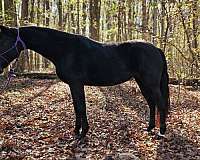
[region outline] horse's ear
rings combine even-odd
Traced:
[[[0,32],[4,33],[5,32],[10,28],[0,25]]]
[[[12,36],[15,32],[13,28],[8,27],[0,25],[0,33],[2,33]]]
[[[3,26],[0,25],[0,33],[4,32],[3,31]]]

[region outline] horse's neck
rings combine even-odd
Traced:
[[[33,27],[25,27],[21,29],[22,37],[22,39],[25,43],[28,49],[32,50],[38,53],[44,57],[50,60],[54,63],[56,63],[57,59],[63,56],[59,56],[59,55],[64,53],[60,53],[61,50],[58,44],[60,43],[58,41],[63,41],[65,42],[60,42],[66,44],[65,47],[65,51],[67,54],[68,47],[67,49],[68,43],[69,40],[70,42],[71,37],[69,37],[65,36],[63,40],[58,38],[59,39],[55,39],[56,35],[55,37],[56,32],[50,30],[46,30],[41,28]],[[70,48],[70,45],[69,46]]]

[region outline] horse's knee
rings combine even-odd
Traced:
[[[76,123],[75,125],[75,129],[74,130],[75,136],[76,136],[80,135],[81,123]]]
[[[82,130],[80,135],[80,139],[81,139],[85,137],[86,137],[87,132],[88,134],[89,129],[89,125],[88,124],[85,124],[82,126]]]
[[[149,125],[147,129],[148,133],[149,132],[154,128],[155,128],[155,105],[151,106],[150,107],[150,114]]]
[[[83,132],[87,133],[89,129],[89,124],[88,123],[87,116],[86,115],[82,117],[82,132]]]

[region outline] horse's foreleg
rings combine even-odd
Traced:
[[[149,88],[145,87],[145,86],[142,82],[142,81],[136,78],[135,79],[139,86],[142,93],[142,94],[146,100],[149,106],[150,110],[150,115],[149,124],[147,130],[149,133],[155,126],[155,107],[156,103],[155,105],[155,100],[153,99],[152,94]]]
[[[148,133],[149,132],[153,129],[155,128],[155,102],[151,95],[150,91],[143,90],[143,92],[141,89],[141,91],[147,102],[149,106],[150,110],[150,114],[149,123],[147,129]]]
[[[75,128],[75,136],[80,139],[85,137],[87,133],[89,128],[87,118],[86,111],[85,96],[84,89],[84,85],[77,83],[69,85],[70,87],[71,92],[73,101],[74,108],[76,117]],[[80,133],[80,129],[82,129],[81,135]]]
[[[149,132],[154,128],[155,128],[155,105],[151,102],[149,103],[148,104],[150,108],[150,114],[149,125],[147,129],[148,133]]]

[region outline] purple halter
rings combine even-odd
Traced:
[[[22,44],[23,48],[25,51],[27,56],[28,56],[27,52],[26,48],[27,49],[25,44],[23,40],[21,39],[19,31],[19,28],[17,28],[17,37],[15,42],[13,46],[6,51],[0,54],[0,58],[1,58],[9,64],[10,63],[3,55],[14,49],[16,49],[16,50],[18,54],[19,55],[20,55],[19,51],[17,47],[18,43],[20,42]],[[3,93],[6,89],[10,82],[11,82],[12,78],[16,76],[15,74],[15,70],[17,66],[18,58],[18,56],[15,60],[15,61],[12,65],[8,74],[7,81],[5,83],[2,91],[0,91],[0,93]]]
[[[19,31],[19,28],[17,28],[17,37],[15,42],[13,46],[6,51],[0,54],[0,58],[1,58],[9,64],[9,62],[3,55],[14,49],[16,49],[17,53],[20,54],[18,50],[17,45],[19,42],[22,44],[24,50],[26,50],[27,49],[25,44],[23,40],[21,39]],[[15,59],[18,60],[18,58]]]

